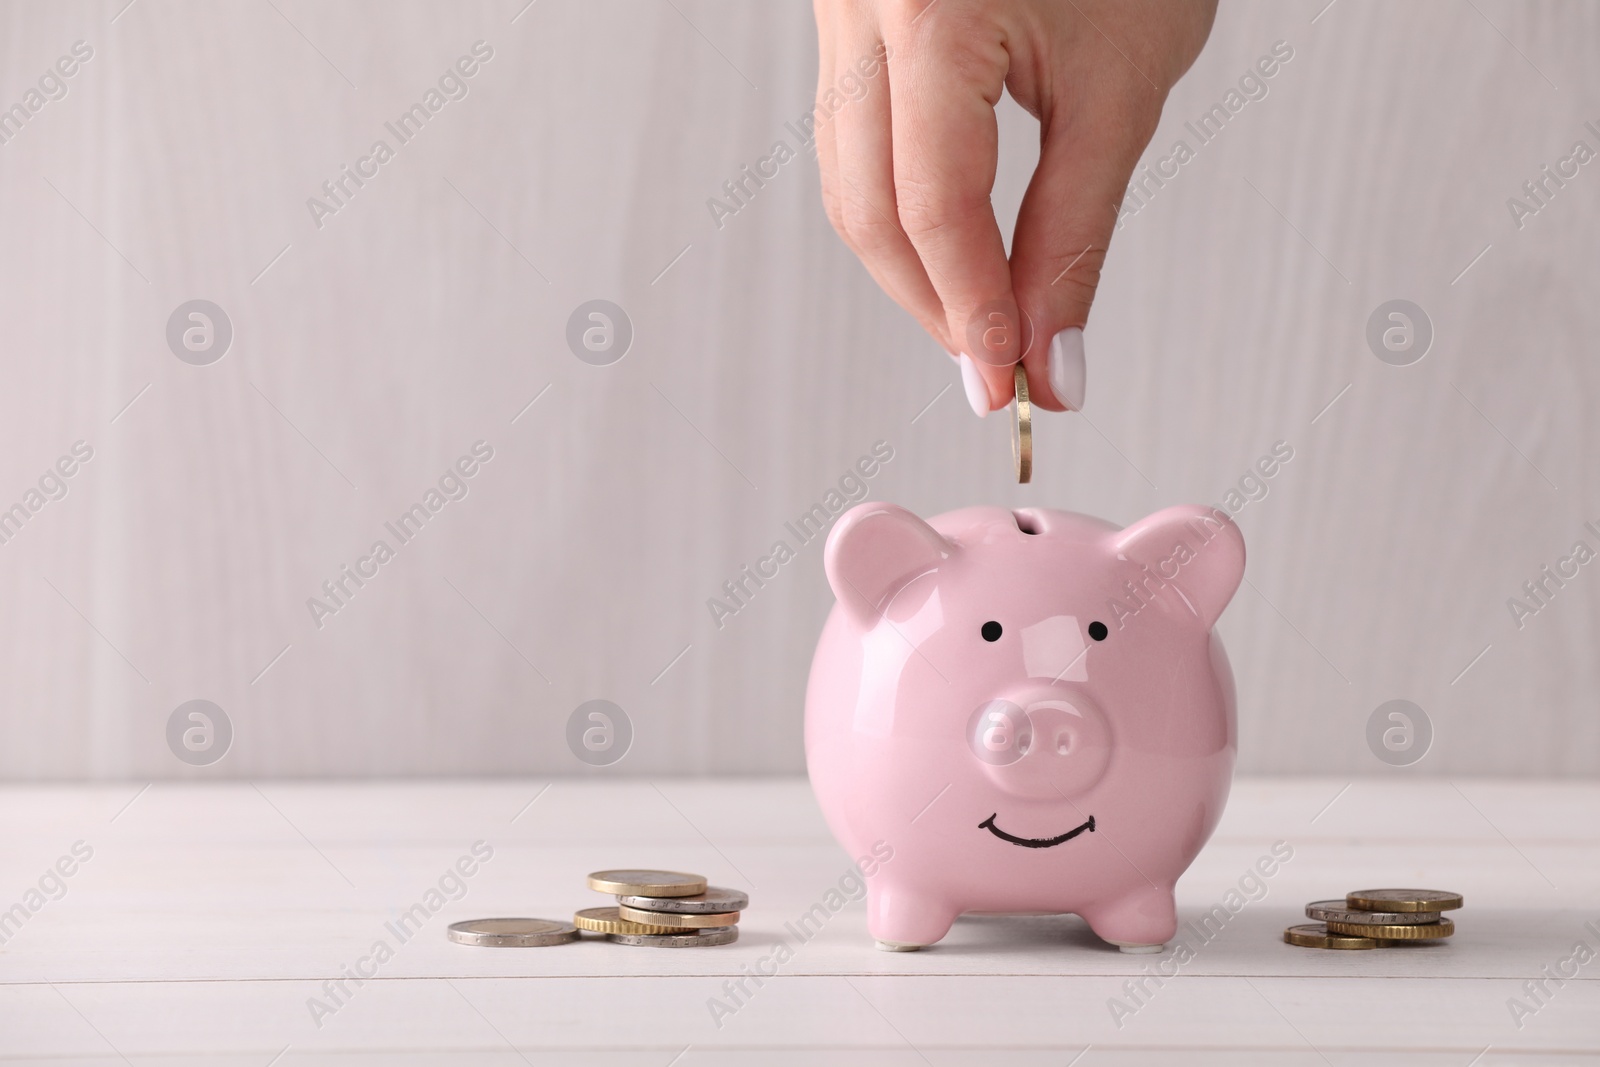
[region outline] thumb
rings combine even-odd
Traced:
[[[1016,302],[1032,327],[1032,339],[1024,359],[1031,394],[1047,410],[1079,410],[1084,402],[1085,369],[1082,327],[1086,324],[1129,177],[1154,129],[1157,115],[1130,117],[1127,108],[1106,108],[1102,106],[1054,116],[1059,120],[1046,129],[1039,162],[1020,208],[1013,243],[1011,272]]]

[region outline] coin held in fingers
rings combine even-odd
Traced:
[[[1019,361],[1014,368],[1014,387],[1015,397],[1011,437],[1014,465],[1018,484],[1030,483],[1033,463],[1033,453],[1031,409],[1026,374],[1023,364]]]

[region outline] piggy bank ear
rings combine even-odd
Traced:
[[[1210,507],[1186,505],[1167,508],[1133,524],[1113,536],[1116,550],[1121,557],[1148,566],[1158,577],[1175,585],[1207,628],[1212,627],[1236,591],[1244,575],[1245,549],[1242,534],[1236,524],[1222,511]]]
[[[875,623],[890,600],[907,582],[938,567],[954,550],[954,546],[920,518],[904,508],[887,503],[867,502],[854,507],[840,518],[831,530],[824,552],[825,573],[838,600],[863,626]]]

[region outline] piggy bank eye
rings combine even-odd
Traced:
[[[1106,640],[1108,634],[1108,629],[1104,623],[1097,621],[1093,621],[1088,627],[1088,633],[1091,638],[1097,642]]]
[[[981,635],[986,642],[995,642],[1002,636],[1002,625],[996,621],[988,621],[983,624],[980,631]]]

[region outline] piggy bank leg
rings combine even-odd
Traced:
[[[895,886],[872,885],[868,892],[868,928],[880,951],[913,951],[937,942],[947,934],[958,914],[957,910],[945,904]]]
[[[1096,935],[1120,948],[1124,952],[1160,952],[1176,931],[1176,916],[1172,888],[1159,889],[1147,884],[1117,898],[1080,910],[1079,914],[1087,921]]]

